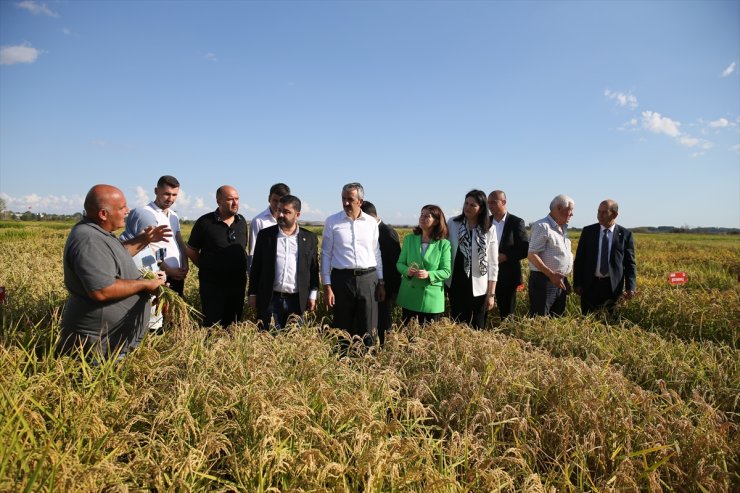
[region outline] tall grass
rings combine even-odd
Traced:
[[[708,406],[683,400],[674,393],[645,391],[614,370],[572,358],[557,358],[515,339],[471,330],[445,322],[422,330],[414,329],[390,336],[386,348],[370,354],[339,358],[333,334],[312,326],[273,337],[246,323],[229,333],[190,328],[150,337],[142,348],[118,364],[107,363],[97,369],[70,358],[41,357],[20,347],[2,348],[2,443],[0,485],[3,489],[58,490],[102,490],[116,487],[185,490],[494,491],[603,489],[608,490],[678,488],[728,492],[737,458],[727,433],[733,425]]]
[[[8,288],[8,303],[0,306],[0,491],[198,490],[239,491],[735,491],[740,487],[737,326],[740,243],[737,239],[672,235],[637,235],[639,297],[619,306],[620,323],[580,317],[577,296],[568,301],[568,315],[560,320],[520,318],[526,311],[526,291],[517,312],[494,332],[478,332],[445,321],[423,329],[415,326],[389,334],[385,348],[365,352],[359,344],[340,354],[337,333],[321,326],[329,312],[322,304],[304,328],[274,335],[258,332],[252,323],[243,323],[229,332],[209,331],[187,321],[172,325],[165,334],[147,337],[141,347],[121,361],[90,366],[87,362],[51,354],[59,332],[60,311],[67,294],[62,281],[62,250],[68,229],[16,224],[0,229],[0,284]],[[690,283],[678,288],[667,287],[667,271],[687,270]],[[186,281],[186,300],[199,309],[195,267]]]

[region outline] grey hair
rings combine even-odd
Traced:
[[[561,194],[554,197],[549,206],[551,211],[555,210],[558,206],[566,208],[570,205],[574,205],[574,200],[565,194]]]
[[[349,183],[343,186],[342,190],[342,194],[343,193],[353,190],[357,190],[357,195],[358,199],[363,200],[364,200],[364,190],[363,186],[359,183],[355,182],[351,183]]]

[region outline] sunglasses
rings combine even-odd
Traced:
[[[228,228],[227,231],[227,236],[228,242],[232,242],[236,241],[236,232],[234,229],[230,228]]]

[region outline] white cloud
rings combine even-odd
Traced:
[[[679,128],[681,124],[667,117],[663,117],[660,113],[651,111],[642,111],[642,119],[643,127],[652,132],[665,134],[675,138],[681,134]]]
[[[619,106],[623,107],[627,106],[632,109],[637,108],[639,104],[636,97],[630,93],[613,92],[608,89],[605,89],[604,94],[608,99],[613,100],[617,102]]]
[[[129,205],[130,208],[143,206],[147,204],[151,201],[147,192],[142,186],[135,186],[135,200],[134,205],[130,204]]]
[[[31,63],[35,62],[41,52],[38,50],[32,47],[27,43],[23,43],[25,44],[12,46],[4,46],[0,47],[0,65],[10,65],[18,63]]]
[[[213,53],[209,52],[203,57],[207,60],[213,62],[217,62],[218,60],[217,56]]]
[[[62,195],[62,196],[51,195],[43,196],[34,193],[18,197],[13,197],[6,194],[1,194],[6,201],[6,208],[11,211],[18,212],[30,211],[36,213],[63,214],[70,214],[83,211],[84,197],[79,195],[69,196]]]
[[[736,66],[736,62],[733,61],[728,67],[724,69],[721,75],[721,77],[727,77],[731,75],[735,70]]]
[[[42,4],[32,0],[24,0],[16,4],[17,7],[22,8],[30,12],[35,15],[44,15],[52,17],[57,17],[60,15],[48,8],[46,4]]]
[[[727,127],[731,124],[730,123],[727,119],[723,118],[720,118],[717,120],[709,122],[709,126],[713,128],[723,128]]]
[[[736,152],[740,154],[740,144],[737,144],[730,147],[729,150],[732,151]]]
[[[686,136],[683,136],[679,137],[679,143],[687,147],[693,147],[699,144],[700,143],[700,139],[694,137]]]

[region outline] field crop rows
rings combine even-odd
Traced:
[[[232,491],[737,491],[740,486],[740,354],[737,331],[740,319],[740,237],[636,234],[639,296],[620,306],[619,319],[581,318],[576,297],[570,298],[566,317],[556,320],[526,318],[526,291],[521,294],[517,315],[503,323],[490,316],[488,331],[477,332],[445,320],[433,326],[400,328],[387,337],[386,345],[366,353],[354,346],[346,357],[336,351],[341,335],[325,326],[325,307],[305,327],[274,335],[257,331],[248,321],[228,332],[200,328],[193,320],[146,338],[143,345],[123,361],[92,368],[84,362],[50,354],[58,334],[61,309],[67,296],[62,277],[61,251],[71,224],[0,223],[0,285],[8,289],[0,337],[0,491],[201,490]],[[667,285],[668,271],[687,271],[690,282],[677,288]],[[186,299],[198,307],[196,268],[186,283]]]

